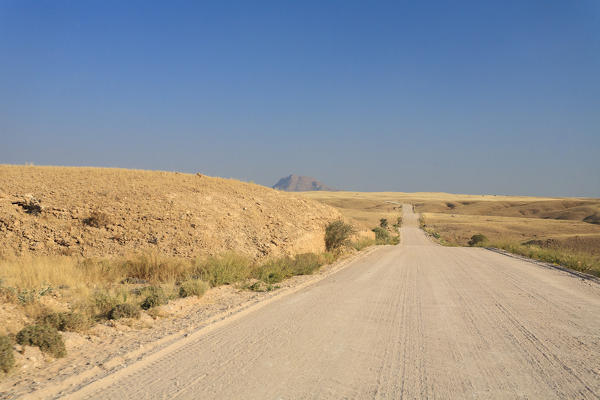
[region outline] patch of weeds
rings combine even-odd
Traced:
[[[0,336],[0,368],[3,372],[7,373],[13,368],[15,364],[15,360],[13,350],[12,342],[8,336]]]
[[[268,284],[277,283],[292,275],[291,270],[292,259],[286,257],[279,259],[270,261],[256,268],[254,273],[254,277]]]
[[[35,346],[39,347],[41,351],[49,354],[57,358],[64,357],[66,354],[66,349],[62,337],[56,328],[46,325],[39,325],[26,325],[21,331],[17,333],[16,338],[17,343],[24,345]]]
[[[146,297],[140,305],[142,309],[146,310],[168,303],[168,297],[162,288],[155,286],[150,286],[143,289],[143,293],[147,293]]]
[[[155,283],[174,281],[188,276],[192,267],[190,264],[183,260],[171,257],[167,257],[156,254],[143,254],[128,259],[120,265],[121,273],[131,281],[137,279]]]
[[[16,303],[19,301],[18,296],[18,292],[16,288],[12,287],[8,287],[2,286],[0,284],[0,302],[9,303]]]
[[[207,282],[213,287],[228,284],[232,284],[247,279],[250,273],[250,268],[251,264],[249,260],[241,256],[231,253],[218,257],[212,257],[197,263],[195,270],[195,276]]]
[[[371,238],[366,237],[362,237],[352,243],[352,246],[355,250],[360,251],[370,246],[375,245],[375,240]]]
[[[295,256],[295,257],[291,265],[291,270],[293,275],[308,275],[312,274],[321,267],[323,263],[319,255],[312,253],[303,253]]]
[[[60,312],[58,313],[49,313],[42,316],[39,321],[40,324],[49,325],[60,331],[82,332],[91,327],[91,322],[89,318],[82,313],[74,312]]]
[[[208,283],[198,279],[193,279],[182,282],[179,289],[179,296],[183,298],[191,296],[195,296],[200,297],[204,294],[209,287]]]
[[[93,293],[90,300],[92,310],[91,312],[99,318],[108,318],[109,314],[114,307],[118,304],[122,303],[122,300],[106,291],[98,290]]]
[[[123,304],[118,304],[109,311],[108,316],[109,319],[114,320],[124,318],[139,318],[140,312],[139,308],[132,304],[128,303],[121,303]]]

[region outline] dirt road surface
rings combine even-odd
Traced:
[[[145,359],[91,384],[72,394],[70,398],[285,399],[413,399],[423,398],[454,399],[459,398],[600,399],[600,285],[559,271],[482,249],[442,247],[431,242],[417,226],[417,216],[405,205],[401,245],[384,247],[311,286],[277,300],[261,309],[182,341],[156,356]]]

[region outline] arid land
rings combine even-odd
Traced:
[[[447,245],[467,246],[473,235],[482,234],[488,239],[480,245],[502,248],[516,253],[557,263],[584,272],[600,276],[600,199],[580,198],[552,198],[484,195],[460,195],[444,193],[405,193],[383,192],[375,193],[353,192],[303,192],[306,197],[337,208],[346,218],[364,226],[374,226],[382,212],[392,219],[400,203],[414,204],[415,211],[421,213],[425,230]]]
[[[324,399],[473,398],[491,398],[596,399],[600,390],[598,341],[600,337],[600,287],[597,282],[578,278],[562,271],[495,253],[482,248],[443,247],[430,240],[418,226],[418,217],[407,204],[403,218],[401,245],[381,247],[312,285],[279,298],[259,309],[190,334],[153,355],[130,364],[101,378],[70,389],[66,394],[72,399],[103,398],[204,398],[227,399],[299,398],[316,397]]]
[[[0,397],[52,398],[69,394],[75,398],[177,396],[188,399],[201,392],[208,398],[300,396],[318,391],[322,398],[356,397],[387,398],[428,396],[463,397],[482,392],[502,397],[529,396],[595,398],[599,383],[588,373],[597,360],[585,356],[599,339],[598,280],[576,278],[558,270],[476,248],[462,249],[439,246],[467,246],[474,234],[486,235],[480,247],[498,247],[597,276],[600,244],[599,200],[460,195],[436,193],[281,192],[253,184],[199,174],[95,168],[0,166],[0,339],[9,341],[16,365],[0,379]],[[18,344],[19,332],[29,326],[57,325],[67,353],[56,357],[36,345]],[[357,228],[351,246],[344,252],[329,253],[324,246],[325,227],[341,219]],[[401,245],[372,247],[375,228],[384,217],[392,234],[401,221]],[[231,364],[248,366],[243,370],[218,367],[224,358]],[[449,382],[442,372],[449,368],[462,372]],[[114,316],[121,305],[137,314]],[[484,354],[502,354],[496,365]],[[537,303],[522,303],[522,296],[535,296]],[[270,365],[289,365],[275,374]],[[552,308],[552,321],[540,311]],[[525,371],[525,375],[506,375],[505,371]],[[453,330],[439,330],[441,320]],[[496,335],[500,322],[505,333]],[[274,375],[278,384],[267,385]],[[560,375],[566,367],[572,376]],[[212,351],[227,348],[227,354]]]

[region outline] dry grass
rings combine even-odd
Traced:
[[[444,193],[401,193],[387,192],[371,193],[349,192],[307,192],[302,195],[335,207],[348,219],[366,226],[374,227],[382,216],[393,222],[392,214],[400,212],[402,203],[413,204],[417,212],[422,212],[426,231],[443,244],[466,246],[473,235],[482,234],[488,238],[488,244],[530,257],[557,263],[578,270],[598,274],[600,270],[600,227],[597,223],[600,212],[600,199],[576,198],[552,198],[481,195],[459,195]]]
[[[578,198],[550,198],[540,197],[454,194],[444,193],[427,193],[419,192],[413,193],[391,192],[320,192],[303,192],[303,196],[319,201],[337,208],[345,217],[353,219],[370,227],[376,226],[379,218],[384,217],[393,220],[392,215],[396,212],[401,213],[400,205],[404,203],[413,204],[417,212],[442,213],[468,215],[490,215],[514,217],[544,218],[582,221],[587,218],[590,223],[597,220],[596,215],[600,215],[600,199]]]
[[[468,215],[437,213],[424,213],[423,217],[427,226],[432,228],[449,241],[461,245],[466,245],[473,234],[483,234],[493,242],[523,242],[536,239],[543,240],[551,238],[564,239],[577,237],[600,238],[600,226],[579,221],[510,217],[486,215]]]
[[[426,213],[422,215],[426,230],[437,236],[443,244],[467,246],[472,236],[478,234],[484,234],[488,239],[484,246],[501,248],[514,253],[548,262],[559,264],[580,271],[600,276],[600,226],[579,221],[547,219],[539,219],[527,217],[519,218],[514,217]]]
[[[249,279],[258,279],[270,284],[297,275],[312,274],[323,265],[333,262],[339,254],[325,253],[319,254],[305,253],[290,257],[282,257],[256,262],[237,254],[229,252],[220,256],[191,259],[176,258],[154,254],[144,254],[127,258],[87,259],[65,256],[0,259],[0,311],[23,315],[22,323],[5,324],[0,330],[2,334],[15,333],[27,323],[42,321],[44,325],[50,325],[62,330],[85,330],[89,321],[125,316],[122,310],[141,309],[149,310],[177,297],[202,296],[208,287],[231,284],[242,284]]]

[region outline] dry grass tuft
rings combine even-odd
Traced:
[[[91,213],[90,216],[84,219],[83,222],[86,225],[97,228],[103,228],[110,224],[110,219],[109,215],[103,212],[96,210]]]

